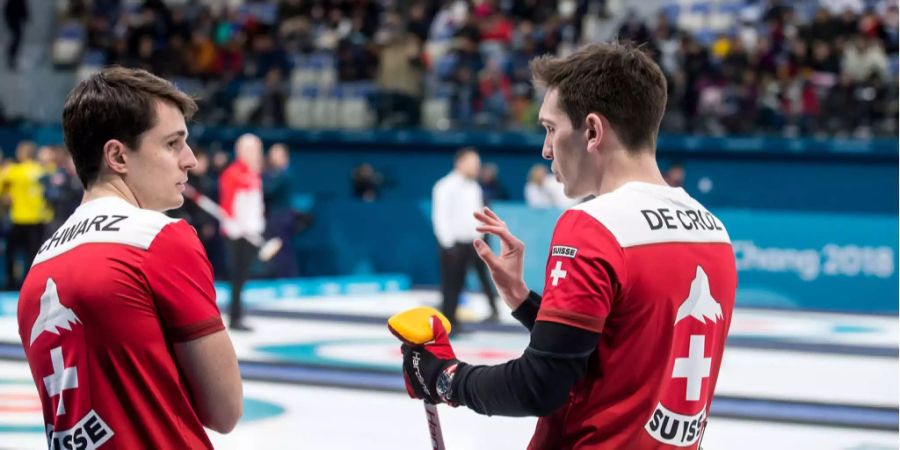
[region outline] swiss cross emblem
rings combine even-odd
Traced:
[[[563,261],[557,261],[555,267],[551,271],[550,276],[552,280],[552,286],[557,286],[560,280],[566,278],[567,274],[567,271],[562,269]]]
[[[43,378],[43,380],[48,396],[52,398],[59,396],[58,405],[56,411],[57,416],[66,415],[66,410],[64,404],[63,396],[64,390],[74,389],[78,387],[77,369],[73,366],[67,368],[64,361],[62,347],[55,347],[50,352],[50,356],[53,369],[53,373]]]
[[[645,426],[645,430],[656,440],[665,444],[682,447],[695,445],[702,434],[707,418],[706,403],[708,396],[709,380],[713,363],[712,350],[707,349],[709,342],[706,331],[724,318],[721,305],[712,295],[708,276],[702,268],[698,265],[687,296],[681,303],[675,314],[673,343],[674,359],[668,381],[656,409]]]

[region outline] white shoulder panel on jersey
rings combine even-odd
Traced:
[[[583,211],[596,219],[609,230],[623,248],[641,245],[672,242],[707,243],[730,243],[730,239],[724,225],[711,213],[682,189],[636,182],[630,182],[612,192],[575,206],[570,209]]]
[[[117,197],[104,197],[81,205],[69,218],[41,247],[32,265],[35,265],[60,255],[83,244],[94,243],[110,243],[126,245],[146,250],[164,227],[178,220],[155,211],[140,209]]]

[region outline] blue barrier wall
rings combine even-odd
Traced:
[[[748,159],[732,160],[716,157],[677,158],[662,152],[660,159],[663,166],[676,159],[686,165],[686,189],[709,207],[728,207],[818,211],[846,211],[896,213],[898,201],[896,162],[892,164],[845,161]],[[417,201],[429,197],[433,184],[452,168],[452,152],[421,152],[345,150],[335,149],[327,151],[297,149],[292,156],[292,170],[296,173],[295,186],[299,191],[312,193],[324,198],[347,199],[351,197],[350,175],[354,167],[361,162],[368,162],[384,173],[387,183],[382,191],[384,199]],[[538,151],[526,154],[488,153],[481,155],[484,161],[497,163],[500,168],[500,177],[512,199],[522,200],[528,169],[541,161]],[[711,190],[705,193],[698,188],[702,180],[708,180]]]

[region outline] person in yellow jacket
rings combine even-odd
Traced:
[[[52,220],[52,212],[44,196],[44,188],[41,180],[47,173],[45,167],[35,160],[35,144],[30,141],[21,141],[16,150],[17,162],[10,165],[0,173],[0,193],[8,199],[11,227],[8,237],[5,255],[7,277],[6,282],[6,290],[17,290],[28,271],[36,254],[42,243],[46,224]],[[25,263],[17,271],[17,258],[21,252]]]

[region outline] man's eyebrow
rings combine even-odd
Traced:
[[[545,118],[539,117],[537,122],[542,125],[545,124],[554,125],[554,123],[552,120]]]
[[[186,138],[188,134],[186,130],[180,130],[166,135],[164,139],[169,139],[175,137],[184,137]]]

